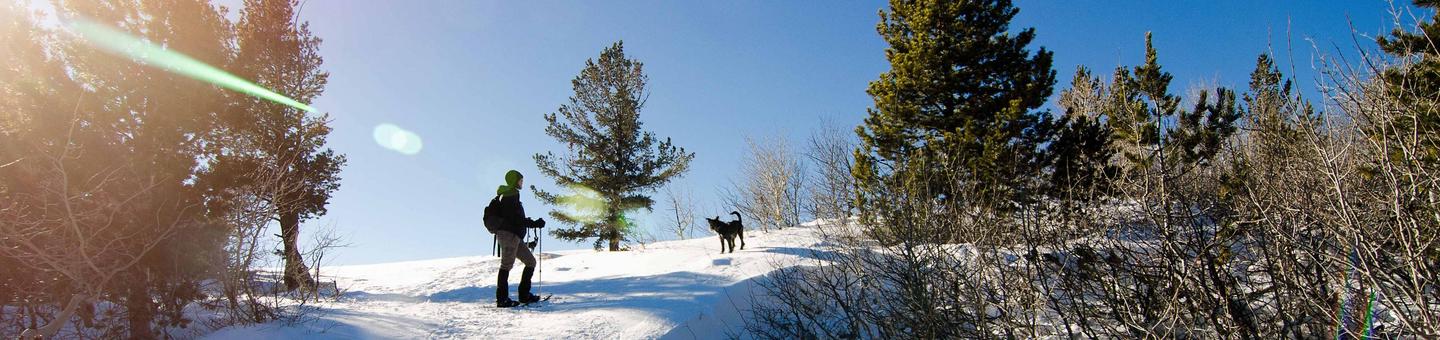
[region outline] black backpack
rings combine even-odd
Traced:
[[[488,231],[493,234],[502,229],[503,219],[500,211],[500,202],[501,196],[494,197],[485,208],[483,212],[483,224]]]

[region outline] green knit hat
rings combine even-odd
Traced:
[[[497,188],[497,195],[505,196],[519,194],[518,182],[524,177],[521,173],[516,170],[509,170],[505,175],[506,184],[502,185]]]

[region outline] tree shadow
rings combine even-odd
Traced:
[[[309,312],[308,319],[294,323],[276,322],[261,324],[228,327],[217,332],[206,335],[205,339],[252,339],[258,336],[270,338],[309,339],[363,339],[390,338],[411,334],[416,330],[434,328],[434,324],[425,320],[395,315],[369,313],[344,309],[315,308]]]
[[[559,312],[586,309],[623,309],[644,311],[659,317],[673,320],[690,316],[695,308],[705,308],[722,293],[725,288],[733,284],[730,277],[685,271],[648,276],[609,277],[587,280],[580,280],[546,284],[536,287],[536,295],[554,294],[554,298],[546,308],[535,310],[541,312]],[[494,285],[465,287],[432,294],[425,298],[433,302],[491,302],[494,298]]]
[[[495,294],[496,286],[492,285],[483,287],[471,286],[434,293],[427,296],[423,299],[431,302],[461,302],[465,303],[486,301],[491,302],[495,302]],[[511,296],[515,295],[514,290],[518,288],[518,283],[511,283]]]
[[[766,247],[757,249],[762,249],[765,252],[788,255],[810,259],[825,260],[834,259],[837,254],[832,251],[808,248],[788,247]]]
[[[411,295],[394,293],[372,293],[361,291],[350,291],[342,293],[342,297],[356,300],[377,301],[408,302],[422,302],[426,300],[424,298]]]

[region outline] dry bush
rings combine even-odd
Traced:
[[[759,139],[747,138],[748,152],[741,160],[740,179],[732,184],[732,188],[722,192],[722,200],[748,219],[747,227],[765,231],[795,226],[801,224],[804,211],[806,174],[803,162],[784,138],[778,135]]]
[[[767,338],[1290,338],[1434,338],[1440,334],[1440,189],[1439,134],[1431,123],[1440,94],[1415,90],[1424,76],[1391,71],[1409,69],[1418,59],[1367,54],[1357,62],[1325,58],[1322,108],[1312,108],[1272,66],[1259,68],[1244,98],[1238,132],[1220,141],[1217,154],[1207,159],[1186,158],[1172,146],[1128,149],[1131,153],[1154,161],[1136,164],[1114,159],[1126,172],[1053,182],[1046,199],[1013,209],[994,209],[1008,203],[980,197],[941,201],[923,195],[934,180],[894,168],[902,184],[859,193],[869,205],[857,226],[841,221],[817,226],[826,246],[811,253],[811,264],[774,271],[761,285],[766,288],[746,326],[753,336]],[[1062,97],[1080,110],[1104,111],[1103,96],[1084,90]],[[975,192],[964,178],[946,178],[956,192]],[[938,242],[931,235],[954,232],[958,239]]]
[[[67,284],[53,293],[57,301],[29,301],[21,309],[28,309],[30,321],[22,337],[53,337],[65,325],[75,318],[78,309],[93,310],[91,304],[101,299],[136,298],[131,292],[148,290],[118,283],[158,248],[167,245],[175,234],[198,225],[189,212],[198,208],[193,205],[166,199],[158,188],[165,184],[153,176],[138,176],[135,168],[124,163],[82,162],[80,156],[85,153],[102,151],[86,148],[72,138],[76,123],[72,123],[71,134],[57,150],[33,153],[30,159],[12,165],[8,174],[32,179],[29,185],[4,188],[0,201],[9,203],[0,208],[0,255],[27,270],[32,278],[57,277]],[[52,303],[60,305],[59,298],[67,301],[59,312],[37,307]],[[93,316],[82,314],[87,325]],[[35,148],[45,148],[38,144],[31,144]]]
[[[810,135],[808,140],[809,144],[804,154],[809,163],[813,165],[812,172],[807,176],[811,181],[806,192],[806,200],[802,201],[807,214],[821,220],[844,220],[854,216],[855,208],[853,197],[856,186],[854,177],[850,173],[853,166],[853,152],[859,145],[854,139],[853,134],[826,121]]]
[[[696,204],[693,193],[690,188],[673,182],[672,184],[665,187],[664,192],[665,203],[669,205],[669,211],[671,216],[666,221],[672,223],[667,230],[674,233],[677,239],[686,239],[692,236],[697,228],[696,223],[698,216],[695,209]]]

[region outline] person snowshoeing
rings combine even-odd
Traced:
[[[528,228],[544,228],[545,219],[531,219],[526,217],[520,201],[520,190],[523,183],[523,176],[517,170],[509,170],[505,176],[506,184],[498,187],[499,205],[498,211],[502,217],[501,228],[495,233],[500,249],[501,263],[497,279],[496,296],[497,307],[506,308],[539,301],[539,297],[530,293],[531,278],[534,273],[536,260],[530,249],[523,241]],[[524,265],[519,286],[518,301],[510,300],[508,282],[510,270],[518,257]]]

